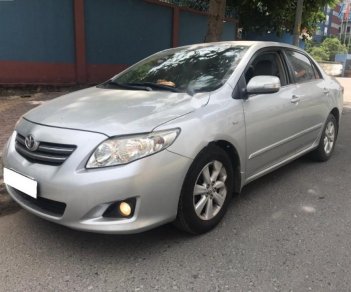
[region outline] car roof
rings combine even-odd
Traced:
[[[275,42],[263,41],[222,41],[220,42],[204,43],[200,43],[183,46],[179,47],[180,48],[190,48],[196,46],[206,47],[227,45],[231,45],[235,46],[236,45],[262,47],[285,47],[294,49],[298,49],[300,48],[286,43]]]
[[[277,42],[259,41],[220,41],[222,42],[200,43],[183,46],[167,49],[161,52],[171,51],[188,50],[200,48],[212,47],[229,45],[230,46],[247,46],[254,50],[255,51],[263,48],[276,47],[281,47],[288,48],[296,50],[301,50],[301,48],[289,44]]]

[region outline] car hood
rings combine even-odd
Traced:
[[[65,95],[43,104],[24,115],[24,118],[32,122],[49,126],[89,131],[103,133],[110,136],[134,133],[150,132],[159,125],[191,112],[200,107],[206,105],[209,99],[209,93],[198,93],[193,96],[191,96],[186,93],[178,93],[163,91],[153,91],[127,90],[105,89],[94,87]]]

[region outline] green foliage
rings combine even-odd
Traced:
[[[312,57],[317,61],[327,61],[329,60],[329,56],[327,52],[321,47],[313,47],[309,52]]]
[[[341,44],[340,40],[336,38],[327,38],[322,42],[321,46],[325,51],[328,55],[330,61],[334,61],[335,56],[336,54],[340,54],[347,53],[347,47],[343,44]]]
[[[227,0],[227,2],[235,7],[239,14],[240,26],[243,27],[244,31],[253,31],[265,33],[268,31],[275,31],[278,35],[287,32],[292,32],[294,26],[296,7],[296,0],[288,0],[284,1],[280,0]],[[340,1],[336,0],[305,0],[304,3],[302,19],[302,28],[306,28],[310,34],[315,30],[317,23],[324,20],[325,16],[323,12],[324,5],[329,5],[332,7]]]
[[[306,49],[306,51],[310,53],[317,61],[334,61],[335,55],[338,54],[347,53],[347,47],[343,44],[342,44],[338,38],[332,37],[328,37],[324,39],[324,41],[320,44],[319,44],[311,42],[307,42]]]
[[[305,43],[305,50],[310,53],[310,50],[314,47],[318,46],[320,45],[312,40],[306,40]]]

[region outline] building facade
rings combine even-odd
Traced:
[[[318,26],[314,36],[314,41],[321,42],[322,42],[325,37],[329,37],[334,36],[336,37],[339,36],[341,27],[341,21],[340,17],[341,5],[343,3],[339,3],[341,4],[337,4],[334,8],[329,7],[331,6],[327,6],[324,8],[324,12],[326,16],[326,17],[325,21],[321,22]]]
[[[340,30],[339,29],[340,36],[339,36],[342,43],[346,45],[349,49],[350,51],[351,39],[351,0],[348,0],[343,2],[340,12],[341,21]]]
[[[326,16],[326,20],[319,24],[314,36],[314,41],[322,42],[325,37],[338,37],[344,43],[348,44],[348,39],[350,38],[351,28],[351,12],[350,14],[351,6],[351,0],[343,0],[333,8],[327,6],[323,9]]]

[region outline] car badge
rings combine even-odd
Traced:
[[[25,141],[25,145],[28,150],[32,151],[32,152],[37,150],[39,146],[39,142],[36,141],[32,135],[28,135],[27,137],[26,135]]]

